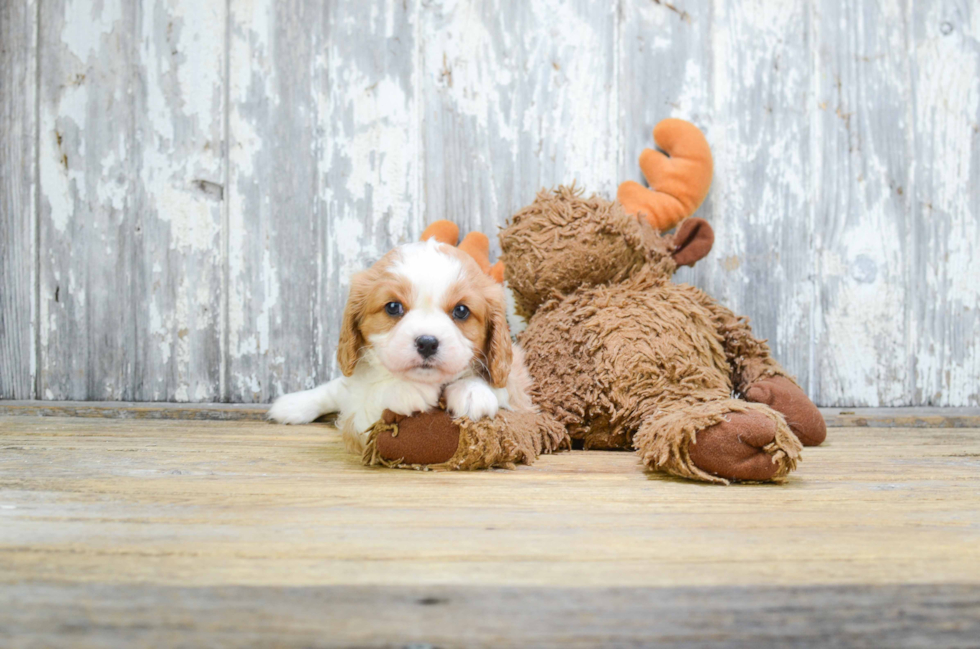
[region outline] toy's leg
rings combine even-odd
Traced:
[[[755,338],[746,319],[736,316],[728,309],[714,302],[705,296],[705,306],[714,313],[732,371],[734,389],[743,395],[746,401],[765,404],[782,414],[792,430],[805,446],[815,446],[823,442],[826,436],[826,425],[820,412],[804,393],[771,356],[766,342]]]
[[[643,423],[634,438],[634,444],[647,468],[687,478],[723,484],[733,481],[778,481],[795,469],[801,446],[780,415],[767,406],[733,399],[674,405],[664,409]]]
[[[542,453],[548,453],[570,445],[566,430],[549,416],[541,413],[500,410],[495,417],[474,422],[466,418],[453,419],[444,411],[438,410],[406,417],[385,411],[383,418],[372,430],[363,457],[365,464],[445,470],[464,470],[483,469],[496,466],[511,467],[517,463],[530,464]]]
[[[773,376],[756,381],[744,389],[744,400],[751,402],[765,404],[782,414],[790,428],[804,446],[817,446],[825,440],[827,432],[825,421],[820,412],[799,386],[785,376]]]

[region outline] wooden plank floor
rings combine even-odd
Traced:
[[[366,468],[344,453],[337,432],[325,425],[286,427],[266,423],[0,417],[0,646],[401,646],[417,642],[438,646],[635,646],[649,642],[682,646],[980,646],[980,429],[836,428],[823,448],[806,450],[800,470],[784,485],[710,486],[644,474],[630,453],[575,452],[543,457],[533,467],[477,473],[430,473]]]

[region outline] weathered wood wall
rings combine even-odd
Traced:
[[[980,9],[973,0],[914,2],[910,0],[619,0],[609,3],[561,0],[5,0],[0,11],[0,398],[213,401],[259,401],[324,380],[336,372],[332,353],[349,274],[441,217],[490,234],[541,187],[570,181],[610,195],[621,180],[640,177],[635,161],[657,120],[670,116],[689,118],[705,130],[716,156],[715,184],[702,212],[719,235],[710,259],[680,274],[754,320],[756,329],[820,405],[980,405],[980,260]]]

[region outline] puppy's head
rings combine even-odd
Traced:
[[[338,362],[343,373],[350,377],[361,358],[379,363],[392,373],[407,380],[435,384],[448,382],[471,366],[497,387],[506,386],[512,355],[503,290],[467,255],[449,246],[430,240],[402,246],[391,251],[371,268],[354,276],[342,323],[338,352]]]

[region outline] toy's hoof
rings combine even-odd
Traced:
[[[417,413],[410,417],[406,417],[387,410],[383,413],[383,421],[387,424],[397,424],[397,430],[385,430],[378,434],[376,441],[377,451],[381,458],[390,461],[400,461],[405,464],[440,464],[452,458],[458,448],[460,432],[459,428],[445,411],[440,410],[424,413]]]
[[[688,451],[691,461],[703,471],[729,480],[748,481],[769,481],[783,468],[763,448],[776,439],[776,422],[762,413],[749,411],[728,413],[728,419],[698,432],[694,442],[689,446]]]
[[[787,424],[804,446],[817,446],[825,440],[827,432],[825,421],[819,410],[799,387],[790,380],[780,376],[774,376],[754,382],[745,390],[744,397],[746,401],[766,404],[783,415]]]

